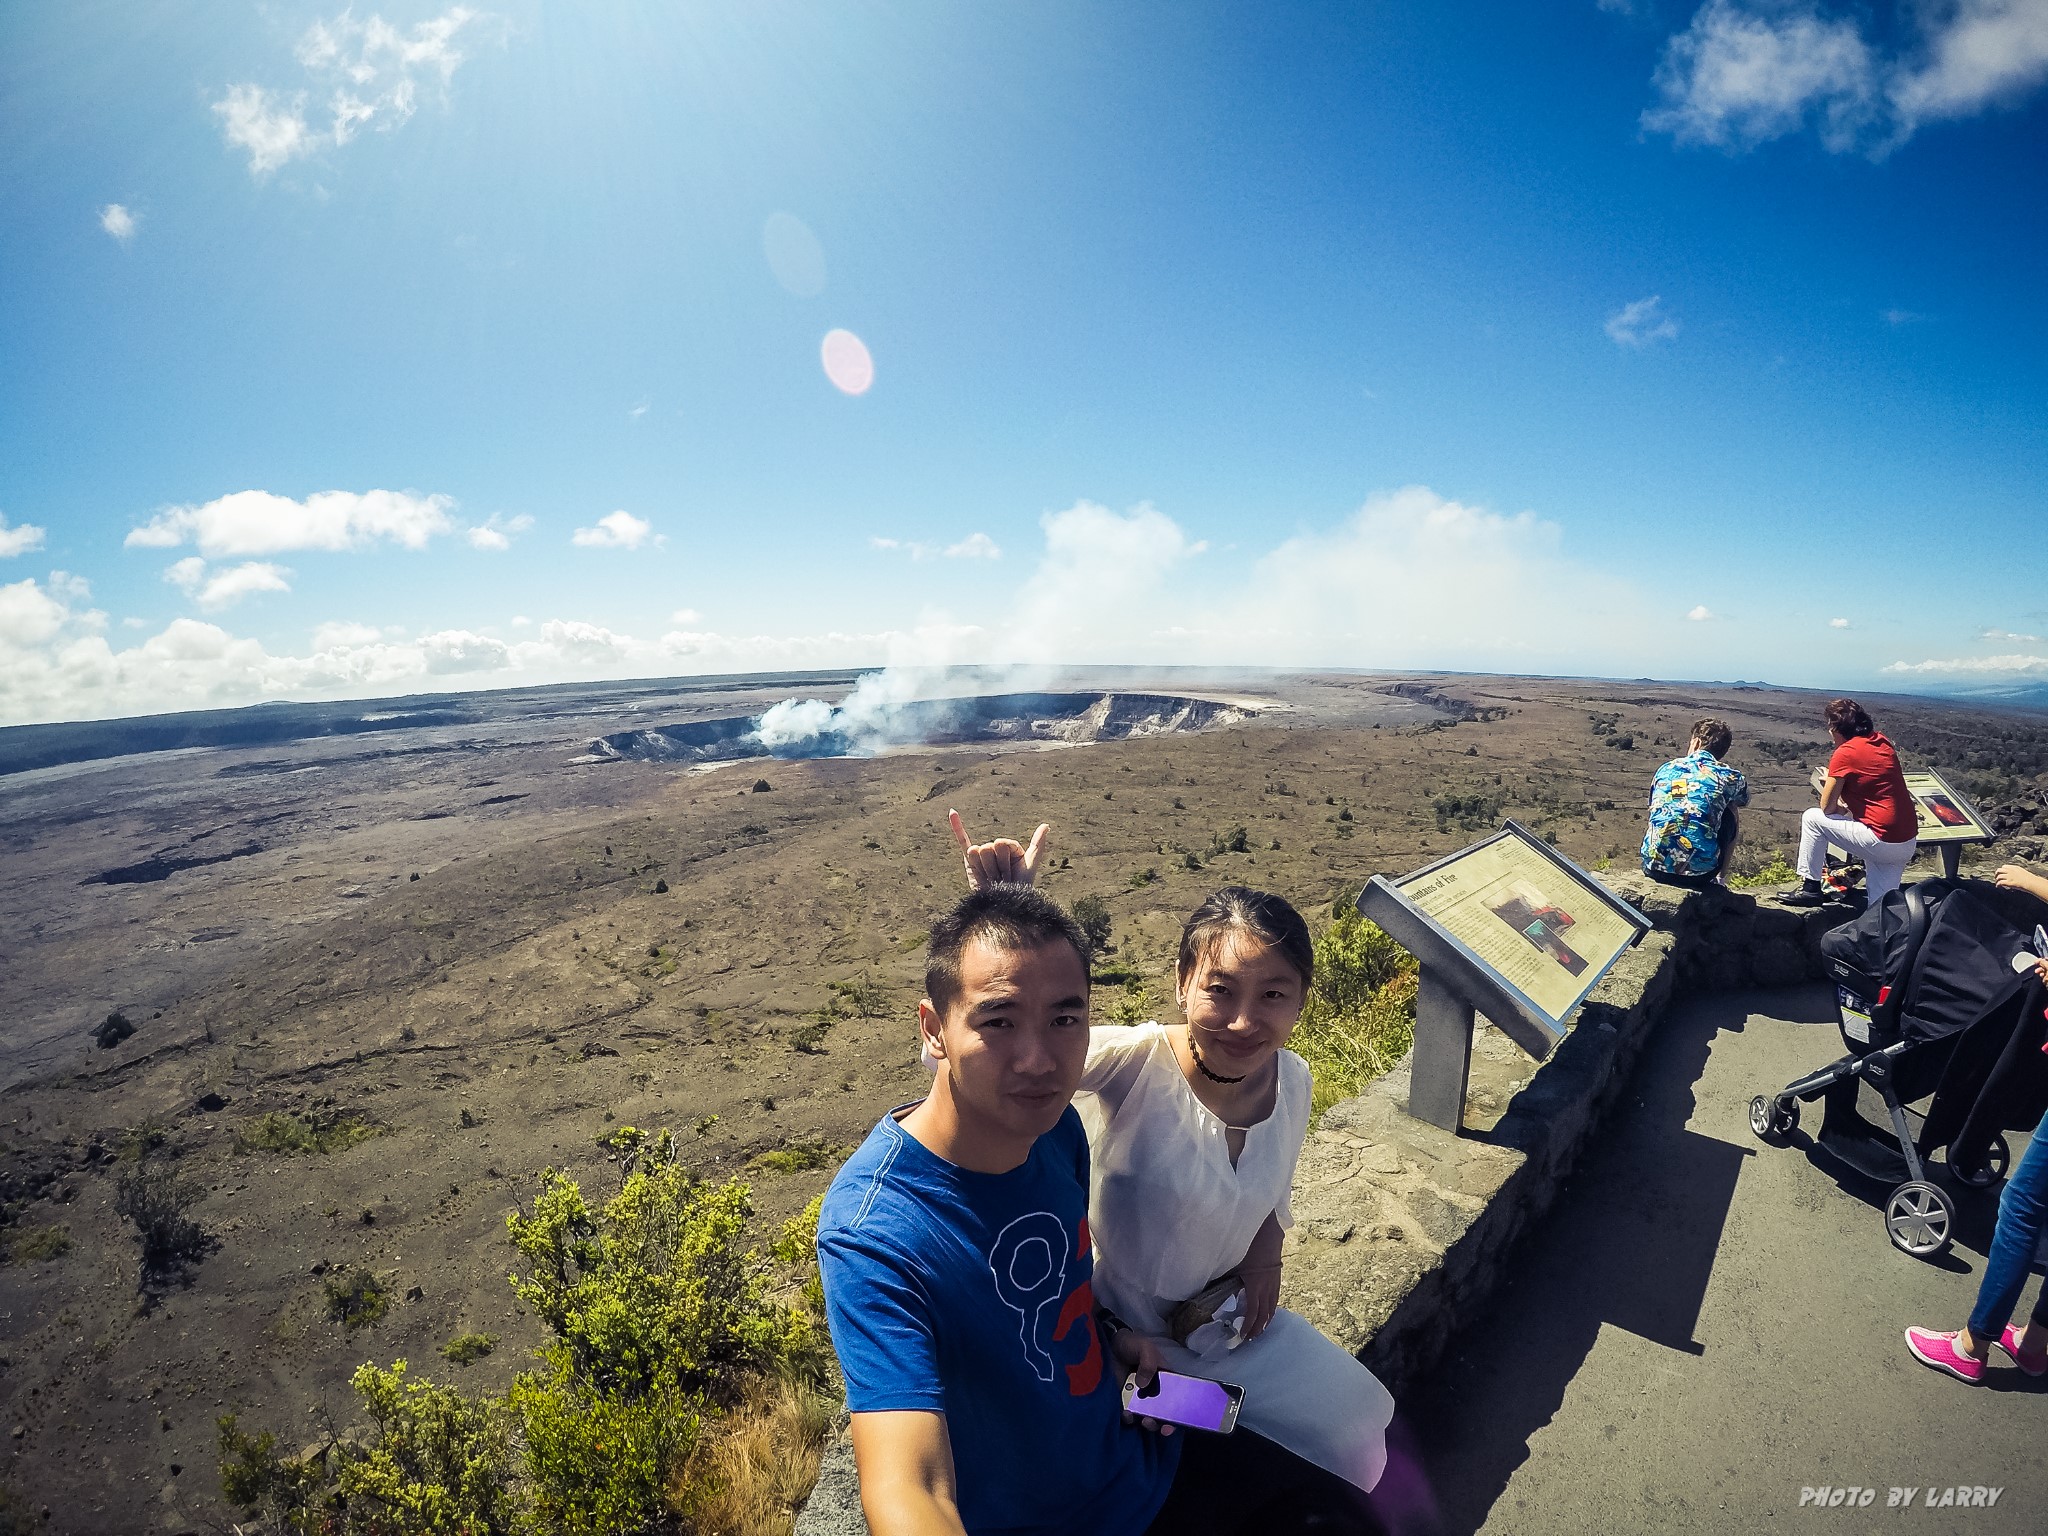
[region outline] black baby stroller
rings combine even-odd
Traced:
[[[2048,1102],[2048,1058],[2042,1055],[2044,988],[2013,968],[2015,956],[2033,953],[2031,942],[1959,882],[1931,879],[1895,891],[1821,939],[1822,955],[1837,986],[1841,1032],[1849,1055],[1750,1104],[1751,1129],[1764,1141],[1781,1141],[1799,1126],[1799,1101],[1825,1103],[1817,1144],[1854,1171],[1893,1187],[1884,1204],[1885,1225],[1893,1244],[1913,1256],[1934,1257],[1948,1248],[1956,1209],[1948,1191],[1931,1179],[1927,1159],[1944,1147],[1949,1175],[1967,1187],[1990,1187],[2006,1173],[2011,1152],[2001,1131],[2033,1128]],[[1859,1085],[1868,1083],[1889,1111],[1889,1127],[1874,1126],[1857,1111]],[[1927,1099],[1923,1114],[1905,1107]]]

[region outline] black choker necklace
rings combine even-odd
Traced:
[[[1249,1074],[1233,1077],[1221,1076],[1210,1069],[1202,1059],[1191,1029],[1187,1037],[1191,1055],[1199,1071],[1212,1082],[1225,1085],[1241,1084]]]

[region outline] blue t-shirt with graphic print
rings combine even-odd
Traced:
[[[1119,1368],[1099,1338],[1094,1319],[1091,1246],[1087,1230],[1088,1150],[1082,1124],[1071,1106],[1018,1168],[997,1176],[962,1169],[934,1155],[888,1115],[834,1178],[821,1210],[817,1246],[831,1331],[852,1413],[926,1409],[944,1414],[954,1460],[960,1513],[969,1533],[1130,1536],[1143,1531],[1167,1496],[1180,1444],[1122,1422]]]

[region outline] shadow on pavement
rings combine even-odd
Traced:
[[[1703,1353],[1693,1335],[1743,1162],[1755,1151],[1691,1132],[1695,1088],[1717,1033],[1743,1030],[1752,1001],[1741,993],[1671,1010],[1642,1056],[1629,1090],[1591,1157],[1513,1260],[1515,1276],[1501,1291],[1486,1325],[1452,1344],[1435,1380],[1405,1403],[1392,1440],[1397,1450],[1419,1442],[1426,1486],[1419,1490],[1389,1489],[1381,1512],[1394,1536],[1460,1536],[1478,1529],[1527,1455],[1529,1438],[1552,1419],[1605,1323],[1690,1355]],[[1825,1017],[1802,993],[1774,997],[1774,1014],[1784,1015]],[[1467,1408],[1482,1391],[1486,1405],[1483,1423]]]

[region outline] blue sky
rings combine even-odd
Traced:
[[[2048,297],[2047,293],[2048,0],[1852,8],[1809,0],[1529,4],[985,5],[156,3],[132,1],[0,10],[0,723],[565,679],[895,662],[1178,662],[1533,670],[1941,689],[2048,679]],[[863,393],[837,388],[822,359],[830,332],[873,367]]]

